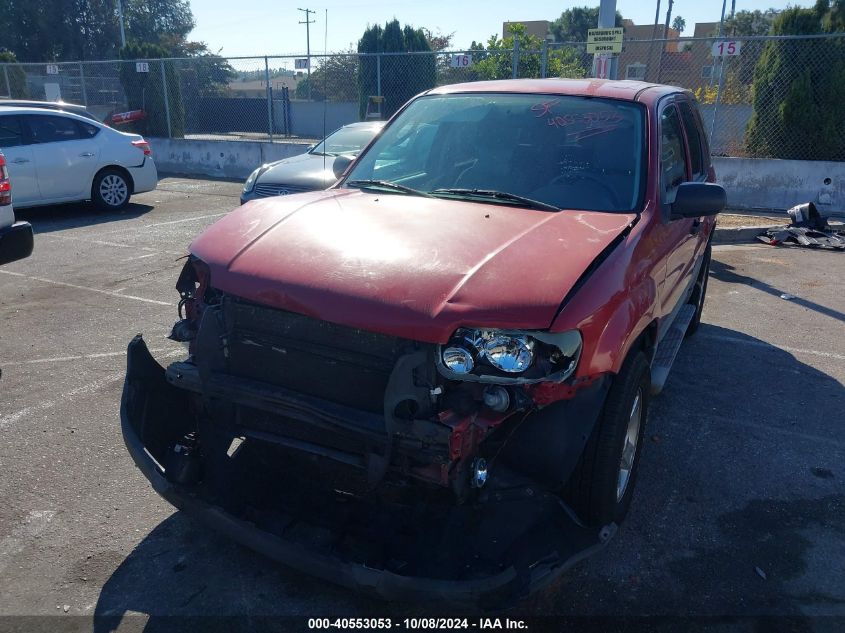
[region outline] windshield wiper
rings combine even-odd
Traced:
[[[354,180],[348,181],[344,184],[351,187],[364,188],[379,188],[411,195],[426,197],[434,197],[425,192],[408,187],[400,184],[384,180],[366,179],[364,180]]]
[[[434,195],[441,194],[451,195],[460,197],[498,200],[508,203],[517,203],[526,207],[540,210],[553,211],[560,211],[560,208],[550,204],[507,192],[494,190],[482,189],[456,188],[441,188],[429,192]]]

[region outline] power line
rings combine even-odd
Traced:
[[[308,99],[311,100],[311,94],[312,88],[310,78],[311,73],[310,46],[310,24],[316,21],[310,19],[310,14],[316,13],[314,10],[298,8],[297,10],[305,13],[305,21],[300,21],[299,24],[306,24],[307,52],[307,68],[308,90]]]

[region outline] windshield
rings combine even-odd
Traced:
[[[341,128],[332,133],[316,146],[311,152],[313,154],[325,154],[334,156],[344,154],[357,155],[366,144],[375,136],[379,128],[374,126],[354,126]]]
[[[489,196],[490,192],[510,194],[558,208],[626,212],[637,209],[641,203],[644,162],[644,107],[634,103],[596,98],[526,94],[484,94],[431,95],[414,100],[392,123],[352,168],[345,182],[376,180],[395,183],[423,192],[450,197],[478,198],[474,191],[488,194],[488,201],[498,204],[520,204],[512,198]]]

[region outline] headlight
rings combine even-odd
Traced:
[[[243,193],[250,193],[254,189],[255,183],[263,167],[259,167],[252,172],[247,179],[244,184],[243,189]]]
[[[447,344],[440,347],[438,358],[438,369],[445,377],[455,380],[513,384],[547,381],[563,381],[574,372],[580,354],[582,342],[580,333],[576,330],[559,333],[492,330],[459,328]]]

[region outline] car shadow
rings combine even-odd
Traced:
[[[32,225],[35,233],[47,233],[88,226],[122,221],[139,217],[153,210],[153,205],[130,202],[123,210],[115,212],[100,212],[91,202],[82,202],[21,209],[15,209],[16,219],[29,221]]]
[[[559,615],[584,625],[583,617],[641,617],[659,615],[795,617],[802,632],[807,604],[819,609],[845,599],[833,573],[812,556],[812,550],[831,546],[819,540],[843,531],[834,525],[845,501],[840,485],[845,473],[837,454],[843,450],[841,439],[827,447],[819,438],[836,437],[845,388],[839,381],[781,349],[737,331],[702,323],[698,333],[682,347],[664,393],[652,403],[636,499],[621,531],[603,551],[569,571],[548,588],[507,610],[506,616]],[[94,633],[115,632],[131,614],[147,614],[144,630],[211,630],[222,621],[230,631],[246,620],[254,629],[263,618],[304,630],[307,617],[354,616],[392,617],[395,622],[410,615],[456,616],[460,612],[439,606],[427,607],[380,602],[291,570],[213,533],[177,511],[154,528],[113,571],[101,590],[95,609]],[[783,438],[785,455],[769,454],[768,437]],[[812,415],[803,407],[810,393],[813,399]],[[678,623],[686,630],[702,630],[685,622]],[[755,567],[768,572],[764,582]]]
[[[723,262],[713,259],[711,263],[710,274],[716,279],[722,282],[749,285],[761,291],[776,297],[780,297],[787,292],[758,279],[737,273],[734,267]],[[830,308],[798,296],[791,295],[792,302],[803,307],[840,321],[845,322],[845,313]],[[841,256],[841,254],[818,249],[813,252],[824,252]]]

